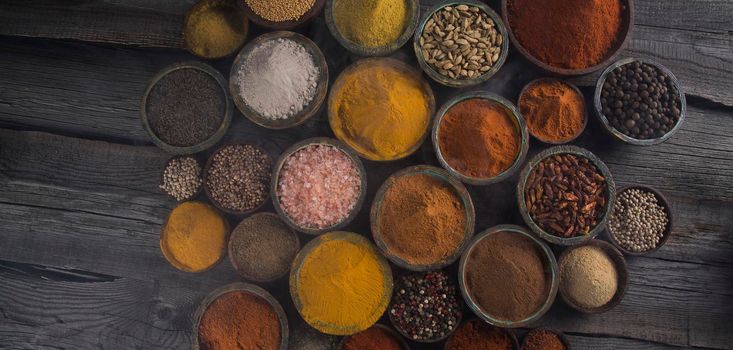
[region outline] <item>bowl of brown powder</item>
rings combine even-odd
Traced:
[[[260,26],[271,29],[280,30],[288,30],[300,27],[309,22],[319,15],[322,11],[325,4],[326,0],[238,0],[250,20]]]
[[[372,204],[370,215],[371,229],[375,242],[385,256],[395,264],[403,268],[415,271],[430,271],[442,268],[456,261],[472,238],[475,226],[475,212],[472,200],[465,186],[443,169],[431,166],[419,165],[401,170],[389,177],[379,189]]]
[[[559,269],[554,255],[547,244],[524,228],[513,225],[499,225],[488,229],[476,236],[461,257],[459,268],[459,283],[462,294],[469,308],[483,320],[495,326],[509,328],[523,327],[541,318],[553,304],[557,294],[559,282]]]

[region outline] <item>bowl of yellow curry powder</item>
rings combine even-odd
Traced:
[[[375,0],[371,1],[355,0],[328,0],[326,5],[325,16],[327,26],[334,37],[342,46],[352,53],[362,56],[384,56],[394,52],[406,44],[412,36],[418,24],[420,11],[420,5],[419,0]]]
[[[385,258],[379,254],[376,247],[367,238],[355,233],[338,231],[324,234],[310,241],[297,256],[291,268],[290,283],[290,292],[296,308],[305,321],[320,332],[333,335],[351,335],[369,328],[377,322],[387,308],[393,289],[392,272]]]
[[[431,88],[419,71],[398,60],[390,58],[368,58],[360,60],[348,67],[339,75],[332,88],[328,103],[328,115],[330,125],[337,139],[345,143],[365,159],[376,161],[391,161],[404,158],[415,152],[420,146],[428,133],[431,118],[435,110],[435,99]]]

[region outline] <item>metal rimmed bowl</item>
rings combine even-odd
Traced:
[[[209,148],[219,142],[226,132],[230,125],[233,107],[227,89],[227,83],[225,79],[217,70],[210,66],[200,62],[191,61],[172,64],[162,69],[152,77],[145,90],[141,103],[140,111],[141,119],[144,128],[150,136],[154,144],[165,151],[174,154],[191,154],[200,152]],[[174,146],[167,143],[160,139],[151,128],[147,112],[147,103],[148,97],[153,88],[162,78],[171,73],[181,69],[195,69],[204,72],[214,79],[221,88],[221,95],[225,103],[225,109],[221,124],[215,132],[205,140],[195,145],[189,146]]]
[[[494,327],[498,329],[505,334],[506,334],[510,341],[511,345],[511,350],[519,350],[521,349],[516,335],[511,329],[507,328],[501,328],[488,324],[486,325],[490,327]],[[472,322],[481,322],[482,324],[486,323],[483,320],[477,317],[472,317],[459,325],[456,329],[456,331],[461,328],[464,324]],[[444,345],[443,349],[446,350],[461,350],[459,349],[449,348],[448,346],[451,340],[449,339]],[[452,337],[455,333],[451,334],[451,338]]]
[[[279,31],[264,34],[256,38],[245,46],[237,56],[232,66],[230,73],[229,87],[234,103],[244,116],[256,124],[269,129],[284,129],[296,126],[305,122],[310,118],[317,114],[326,97],[329,77],[328,66],[324,55],[318,46],[308,38],[298,33],[286,31]],[[264,43],[280,39],[286,39],[291,40],[304,47],[312,58],[319,72],[315,94],[312,100],[301,110],[292,116],[284,119],[269,119],[251,108],[241,95],[242,85],[252,83],[245,81],[240,81],[238,75],[252,51]]]
[[[516,225],[499,225],[490,228],[477,235],[463,254],[460,261],[459,268],[459,283],[461,292],[466,303],[471,310],[481,319],[495,326],[505,328],[516,328],[526,326],[538,320],[548,311],[555,301],[560,281],[558,264],[552,251],[548,245],[540,239],[536,237],[524,228]],[[524,236],[533,242],[544,258],[544,263],[545,275],[549,277],[550,281],[548,288],[546,300],[540,308],[531,315],[522,320],[513,321],[498,319],[492,316],[479,305],[472,297],[468,289],[466,278],[466,266],[474,248],[484,239],[491,235],[501,232],[507,232]]]
[[[591,239],[597,236],[605,227],[608,219],[611,214],[616,195],[616,190],[614,182],[609,169],[598,157],[586,149],[575,146],[564,145],[566,146],[556,146],[546,149],[535,156],[526,164],[519,177],[517,188],[517,199],[520,213],[525,222],[533,232],[543,239],[551,243],[561,245],[575,245]],[[545,231],[535,223],[528,211],[525,199],[525,194],[526,186],[529,176],[532,172],[544,159],[559,154],[569,154],[588,159],[590,163],[594,165],[600,174],[604,177],[607,186],[605,199],[606,203],[605,207],[596,225],[588,234],[579,236],[565,238],[557,236]]]
[[[500,182],[512,176],[521,166],[526,156],[529,146],[529,140],[527,128],[525,121],[518,109],[509,101],[498,95],[481,91],[469,91],[458,95],[447,101],[437,112],[431,133],[434,150],[437,157],[440,163],[451,175],[456,177],[465,183],[476,185],[488,185]],[[503,107],[511,118],[520,135],[520,146],[515,159],[511,166],[501,173],[489,178],[479,178],[466,175],[453,168],[446,159],[441,150],[441,143],[439,137],[440,130],[444,117],[452,107],[464,101],[472,99],[481,99],[496,103]]]
[[[274,168],[270,191],[271,196],[274,207],[277,213],[286,224],[297,231],[312,235],[317,235],[331,231],[335,231],[342,228],[352,221],[358,214],[363,204],[366,194],[367,183],[366,178],[366,171],[362,163],[356,153],[337,140],[331,138],[321,137],[315,137],[298,142],[285,150],[277,161]],[[359,174],[360,180],[360,192],[355,204],[350,214],[341,221],[329,227],[321,228],[303,227],[294,222],[283,209],[278,194],[278,184],[282,168],[288,158],[296,152],[313,145],[319,145],[332,147],[344,153],[353,163]]]
[[[222,145],[213,152],[211,154],[207,160],[204,167],[202,176],[203,182],[202,186],[207,196],[210,200],[212,204],[222,211],[231,215],[242,216],[255,212],[264,206],[267,202],[269,198],[267,195],[259,204],[252,208],[244,211],[238,211],[226,207],[217,201],[212,195],[208,183],[208,174],[213,162],[214,156],[227,147],[240,145],[245,146],[250,146],[260,151],[267,156],[268,161],[271,166],[273,163],[272,158],[265,149],[252,143],[235,143],[231,144],[226,144]]]
[[[403,337],[402,337],[396,332],[391,328],[385,325],[381,324],[376,324],[371,327],[374,328],[378,328],[383,330],[392,336],[399,343],[402,350],[410,350],[409,346]],[[356,334],[354,335],[345,337],[340,341],[338,349],[341,350],[345,350],[345,345],[352,337],[358,335]]]
[[[475,209],[469,193],[462,183],[450,175],[446,170],[432,166],[422,165],[418,165],[403,169],[392,175],[382,184],[375,196],[370,213],[370,221],[372,234],[376,244],[384,255],[397,266],[414,271],[430,271],[440,269],[456,261],[473,237],[475,226]],[[385,196],[390,189],[398,179],[421,174],[427,175],[440,181],[450,187],[460,200],[464,209],[465,226],[463,239],[456,250],[450,255],[439,261],[429,264],[420,265],[410,263],[392,251],[388,246],[379,227],[379,221],[381,214],[381,206]]]
[[[183,35],[186,49],[192,54],[205,59],[217,59],[226,57],[234,54],[245,41],[248,33],[249,25],[249,21],[245,13],[235,2],[244,0],[200,0],[187,11],[183,26]],[[192,27],[192,22],[197,16],[201,15],[207,11],[213,11],[232,12],[242,19],[242,26],[241,30],[242,38],[224,54],[213,55],[213,54],[195,50],[189,41],[190,37],[190,31],[194,29]]]
[[[234,239],[237,229],[236,227],[230,234],[227,245],[227,249],[229,260],[234,269],[243,278],[258,283],[267,283],[275,281],[289,274],[289,269],[286,270],[274,277],[265,279],[257,278],[246,273],[235,260],[234,255]],[[253,219],[259,216],[265,216],[275,218],[281,220],[277,214],[269,212],[260,212],[252,215],[242,221],[246,220]],[[296,255],[300,245],[299,235],[288,226],[288,230],[294,239],[294,243]]]
[[[334,16],[334,9],[335,5],[339,0],[327,0],[325,11],[325,18],[327,26],[330,32],[339,44],[352,53],[361,56],[386,56],[396,51],[407,43],[413,34],[417,25],[420,15],[420,5],[419,0],[404,0],[408,8],[408,14],[409,18],[407,22],[404,30],[400,36],[394,41],[379,47],[368,47],[357,43],[345,37],[339,29]]]
[[[437,4],[430,8],[423,16],[415,32],[413,47],[418,62],[423,71],[431,78],[442,85],[458,88],[473,86],[488,81],[492,76],[496,74],[506,61],[509,51],[509,43],[506,39],[507,33],[506,27],[500,16],[486,4],[477,0],[459,0],[457,1],[444,1]],[[461,4],[478,7],[492,19],[498,32],[502,35],[504,39],[501,44],[501,51],[498,59],[490,69],[477,77],[469,79],[455,79],[441,74],[430,65],[425,59],[422,54],[422,50],[420,46],[420,39],[427,23],[434,13],[448,6],[456,6]]]
[[[635,17],[634,11],[633,0],[621,0],[622,7],[620,32],[615,42],[604,58],[597,64],[593,66],[580,69],[569,69],[552,66],[536,58],[525,48],[521,44],[514,33],[508,15],[508,0],[501,0],[502,17],[506,25],[509,37],[513,45],[520,53],[524,57],[534,65],[552,74],[563,76],[576,76],[588,74],[597,71],[610,64],[621,52],[626,46],[630,39]]]
[[[278,301],[269,293],[265,290],[255,285],[241,282],[236,282],[218,288],[205,297],[195,312],[193,318],[192,341],[191,345],[193,350],[200,350],[199,331],[201,321],[204,314],[210,304],[223,295],[232,292],[244,292],[258,297],[266,301],[272,308],[277,315],[280,325],[280,330],[281,340],[279,350],[288,350],[289,332],[288,320],[282,307]]]
[[[674,135],[681,127],[684,121],[686,113],[686,100],[684,92],[679,81],[669,69],[654,60],[634,58],[626,58],[618,61],[607,67],[600,76],[596,84],[594,93],[593,104],[596,116],[597,116],[606,130],[616,139],[632,145],[648,146],[662,143]],[[668,132],[659,138],[647,139],[638,139],[625,135],[613,127],[602,111],[601,97],[602,89],[608,75],[617,68],[634,62],[638,62],[650,65],[655,67],[662,71],[672,82],[679,95],[680,101],[680,116],[674,127]]]
[[[559,293],[564,302],[571,307],[583,313],[592,314],[602,313],[610,310],[619,304],[625,295],[629,280],[627,264],[622,254],[614,246],[607,242],[597,239],[593,239],[577,245],[567,248],[560,256],[558,261],[560,267],[568,254],[572,251],[581,247],[592,246],[600,248],[614,263],[616,268],[618,280],[618,287],[616,293],[610,301],[604,305],[596,308],[587,308],[577,304],[566,294],[561,286]]]
[[[430,128],[430,120],[435,111],[435,97],[429,83],[424,79],[419,71],[406,63],[393,58],[382,57],[361,59],[344,69],[333,84],[328,101],[328,114],[329,124],[337,139],[343,142],[353,149],[362,157],[368,160],[377,161],[394,161],[406,158],[419,149],[427,136]],[[339,96],[345,82],[350,75],[365,70],[369,70],[375,67],[391,67],[411,77],[420,84],[422,91],[426,98],[428,105],[428,111],[425,123],[425,129],[420,137],[415,144],[393,158],[387,159],[383,159],[375,157],[360,151],[361,146],[356,141],[350,140],[344,136],[342,131],[335,128],[334,126],[337,113],[334,106]]]
[[[178,202],[182,202],[191,200],[199,196],[203,189],[203,168],[200,161],[195,157],[191,155],[180,155],[169,158],[164,166],[161,170],[159,180],[162,187],[164,180],[165,170],[169,166],[171,162],[177,159],[186,158],[190,158],[194,159],[201,170],[201,173],[198,175],[201,177],[202,181],[200,185],[193,195],[185,199],[179,200],[167,193],[163,188],[159,187],[160,191],[165,194],[169,197],[172,198]]]
[[[321,13],[325,4],[326,0],[314,0],[313,6],[299,18],[295,20],[290,20],[278,22],[270,21],[255,13],[246,2],[245,0],[239,0],[240,4],[250,20],[259,26],[275,30],[289,30],[301,27],[310,22]]]
[[[293,262],[290,275],[289,284],[290,293],[295,306],[298,312],[302,316],[303,305],[298,288],[299,275],[305,259],[318,247],[327,242],[339,240],[348,242],[368,248],[374,254],[375,258],[383,273],[383,296],[379,305],[372,315],[369,315],[370,323],[365,327],[361,327],[353,325],[335,325],[322,323],[308,324],[323,333],[334,335],[351,335],[367,329],[376,323],[388,307],[393,290],[393,282],[392,271],[386,259],[380,254],[375,246],[366,238],[353,232],[335,231],[316,237],[305,245],[298,254]]]
[[[541,83],[559,82],[571,88],[580,98],[582,102],[583,118],[582,124],[578,131],[571,137],[565,140],[555,141],[547,139],[544,139],[535,133],[529,125],[530,125],[527,119],[526,113],[523,113],[528,129],[530,135],[541,142],[552,145],[559,145],[572,142],[580,136],[587,126],[588,116],[585,99],[583,94],[576,85],[560,79],[552,78],[540,78],[532,81],[523,87],[520,93],[517,105],[521,113],[523,103],[522,102],[526,96],[525,94],[533,85]]]
[[[625,248],[618,241],[608,225],[606,228],[606,236],[611,244],[626,255],[639,256],[650,254],[660,249],[670,238],[673,228],[673,216],[670,203],[662,193],[654,188],[646,185],[629,185],[620,187],[617,191],[617,196],[622,194],[625,190],[636,189],[651,193],[655,196],[659,205],[664,208],[668,222],[659,243],[653,248],[649,250],[640,252],[632,251]]]
[[[571,344],[569,340],[565,335],[565,334],[557,330],[543,327],[541,327],[532,329],[526,334],[522,343],[522,349],[526,348],[528,339],[530,338],[530,336],[537,332],[544,331],[550,332],[557,336],[559,340],[564,344],[565,350],[571,350]]]

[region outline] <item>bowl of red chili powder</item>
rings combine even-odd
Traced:
[[[511,42],[524,57],[537,66],[551,73],[567,76],[584,75],[598,70],[606,66],[617,57],[629,40],[634,20],[633,0],[545,0],[541,1],[531,0],[502,0],[502,16],[507,28]]]

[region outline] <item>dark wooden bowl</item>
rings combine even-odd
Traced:
[[[555,67],[543,62],[536,58],[526,49],[522,46],[514,34],[508,16],[508,0],[501,0],[502,18],[506,26],[511,41],[513,45],[520,53],[524,57],[533,64],[546,71],[555,75],[566,76],[576,76],[588,74],[596,71],[608,66],[611,62],[615,60],[627,44],[631,36],[635,16],[634,9],[633,0],[621,0],[622,6],[622,17],[621,30],[619,36],[614,44],[601,62],[593,66],[581,69],[570,69]]]
[[[546,140],[541,138],[533,132],[529,126],[529,124],[527,116],[523,114],[524,120],[530,135],[541,142],[552,145],[560,145],[570,143],[577,139],[584,131],[587,125],[588,118],[587,105],[583,94],[576,85],[564,80],[553,78],[539,78],[530,82],[522,88],[517,103],[517,107],[521,114],[522,106],[522,100],[528,88],[537,83],[557,81],[570,87],[580,96],[583,103],[583,121],[581,127],[576,134],[567,140],[559,141]]]
[[[544,331],[548,331],[555,334],[558,337],[565,347],[566,350],[571,350],[571,344],[569,340],[565,335],[565,334],[560,331],[550,328],[542,327],[538,327],[540,328],[535,328],[530,330],[525,336],[522,343],[521,349],[525,348],[527,340],[533,332]]]
[[[657,246],[647,251],[637,252],[626,249],[618,242],[611,230],[607,225],[605,232],[608,239],[616,248],[625,254],[635,256],[639,256],[649,254],[657,251],[666,243],[671,235],[673,227],[673,216],[670,204],[664,195],[660,192],[652,187],[645,185],[630,185],[626,186],[622,186],[617,192],[617,196],[629,189],[639,189],[654,194],[659,205],[663,207],[667,215],[668,222],[661,239]]]
[[[383,329],[391,335],[400,343],[402,350],[411,350],[408,344],[403,337],[399,335],[396,331],[389,327],[385,325],[379,323],[372,326],[373,329],[374,327]],[[338,349],[343,350],[345,345],[347,341],[355,335],[350,335],[352,336],[347,336],[343,338],[339,343]]]
[[[517,337],[515,333],[511,329],[507,328],[503,328],[486,323],[488,326],[497,328],[504,332],[509,338],[512,345],[512,350],[520,350],[520,345]],[[486,322],[476,317],[474,317],[464,322],[474,322],[472,321]],[[449,350],[447,347],[448,342],[446,342],[443,347],[444,350]],[[460,323],[459,325],[456,329],[460,328]]]
[[[567,248],[561,255],[558,261],[561,268],[562,263],[569,253],[575,249],[586,246],[593,246],[601,248],[609,257],[614,263],[616,268],[618,280],[618,286],[615,296],[606,304],[596,308],[587,308],[579,305],[572,301],[570,297],[566,295],[562,287],[562,281],[560,282],[561,286],[559,290],[561,297],[566,304],[575,309],[581,312],[589,314],[596,314],[605,312],[610,310],[619,304],[623,298],[628,287],[629,275],[626,261],[621,252],[617,250],[614,246],[607,242],[597,239],[591,239],[577,245]],[[562,279],[562,272],[559,277]]]
[[[183,202],[191,200],[199,196],[203,189],[203,168],[201,167],[201,163],[198,158],[194,155],[177,155],[179,156],[174,156],[169,159],[161,170],[160,172],[159,181],[160,185],[163,185],[164,181],[164,174],[165,170],[173,160],[190,157],[193,158],[201,169],[201,174],[198,176],[202,177],[202,181],[195,193],[191,196],[181,200],[178,200],[174,197],[169,194],[163,189],[159,187],[160,191],[170,198],[172,198],[178,202]]]
[[[300,27],[311,21],[321,13],[327,0],[316,0],[313,6],[297,20],[292,20],[280,22],[276,22],[270,21],[256,14],[244,0],[238,0],[239,3],[249,19],[258,26],[276,30],[289,30]]]

